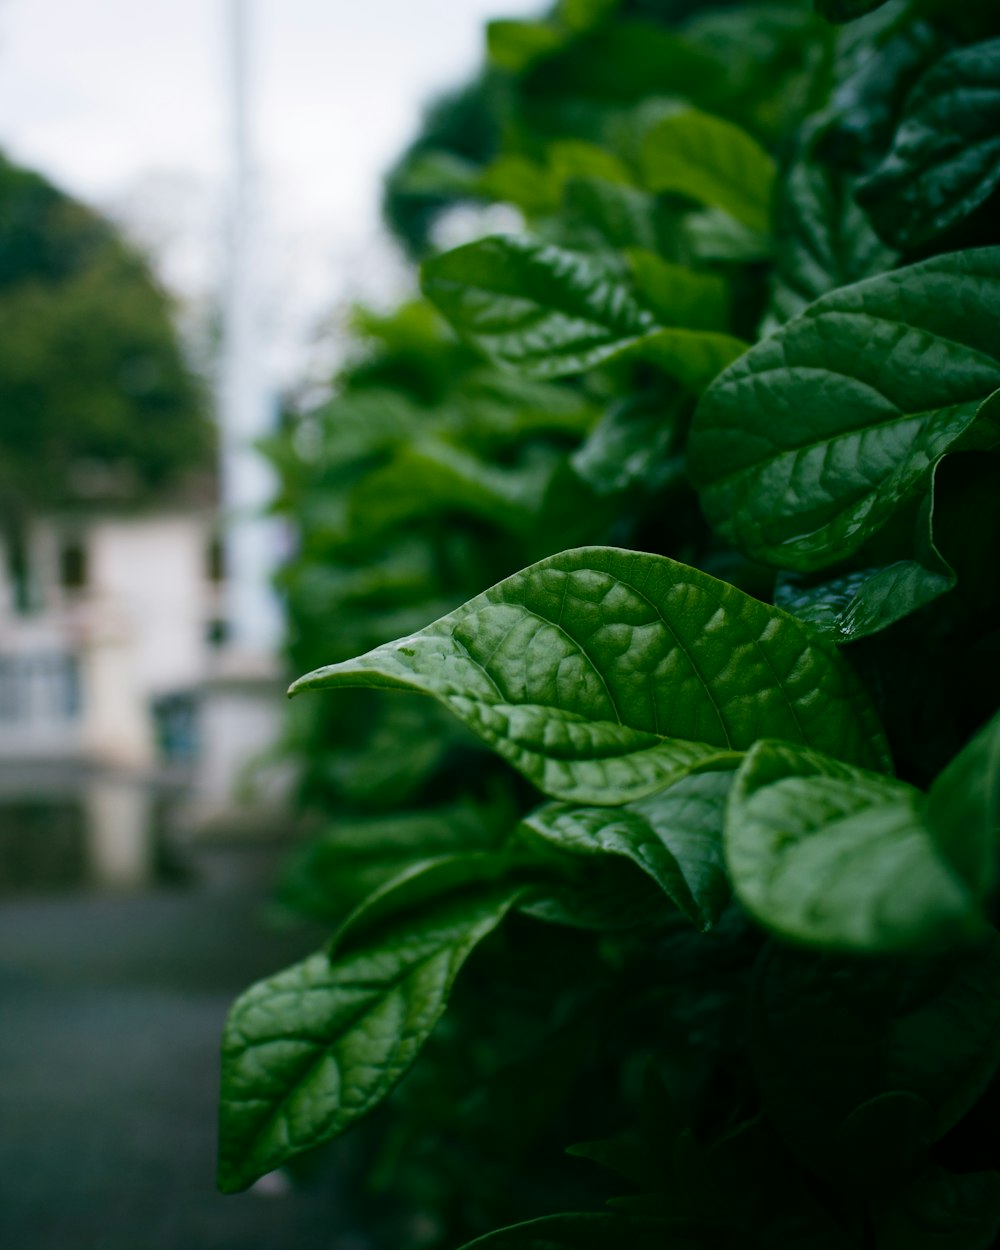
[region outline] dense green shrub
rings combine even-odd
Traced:
[[[564,0],[550,19],[490,24],[488,94],[503,147],[485,166],[421,142],[393,178],[398,202],[412,186],[425,215],[457,200],[505,201],[522,210],[530,232],[479,240],[424,262],[423,301],[358,326],[366,350],[272,450],[302,545],[285,573],[298,690],[331,689],[293,704],[305,803],[333,822],[288,868],[284,901],[336,926],[331,946],[251,990],[234,1005],[224,1043],[220,1183],[233,1191],[364,1118],[379,1102],[368,1177],[425,1217],[408,1242],[574,1250],[734,1247],[987,1250],[1000,1231],[1000,945],[993,927],[1000,792],[1000,400],[1000,17],[992,4],[834,2],[718,6]]]

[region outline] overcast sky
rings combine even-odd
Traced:
[[[184,293],[203,298],[219,275],[218,239],[226,173],[229,128],[224,0],[0,0],[0,144],[13,158],[38,168],[69,191],[122,216],[160,252],[165,278]],[[413,135],[424,101],[468,77],[481,60],[485,19],[537,12],[540,0],[242,0],[254,10],[256,143],[267,238],[268,278],[282,322],[299,327],[325,304],[370,289],[374,296],[398,278],[376,241],[380,175]]]

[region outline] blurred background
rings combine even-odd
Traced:
[[[473,80],[483,58],[483,24],[496,0],[372,0],[359,6],[308,0],[4,0],[0,5],[0,1003],[0,1243],[11,1248],[356,1246],[352,1194],[270,1178],[248,1195],[224,1200],[213,1192],[217,1041],[226,1007],[240,988],[308,951],[318,937],[268,904],[277,853],[299,834],[301,776],[287,761],[284,688],[295,664],[284,656],[293,629],[274,578],[298,548],[280,448],[293,445],[306,457],[313,424],[292,415],[321,410],[353,341],[416,287],[410,256],[427,245],[429,200],[384,182],[408,144],[429,131],[474,159],[490,148],[474,95],[426,108],[445,89]],[[453,243],[507,221],[504,208],[463,206],[434,218],[441,238]],[[504,0],[504,17],[532,10],[529,0]]]

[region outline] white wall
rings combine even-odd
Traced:
[[[192,687],[205,679],[207,663],[206,626],[211,614],[211,589],[207,579],[207,554],[212,528],[203,515],[175,515],[100,520],[89,528],[89,597],[94,612],[113,608],[132,637],[134,680],[147,697]]]

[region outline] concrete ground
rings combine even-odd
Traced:
[[[224,856],[198,885],[129,898],[75,894],[0,899],[0,1245],[6,1250],[366,1250],[366,1241],[348,1227],[349,1216],[334,1180],[321,1188],[221,1197],[213,1184],[219,1035],[229,1002],[248,983],[300,957],[315,945],[315,935],[270,931],[260,923],[262,892],[222,867]]]

